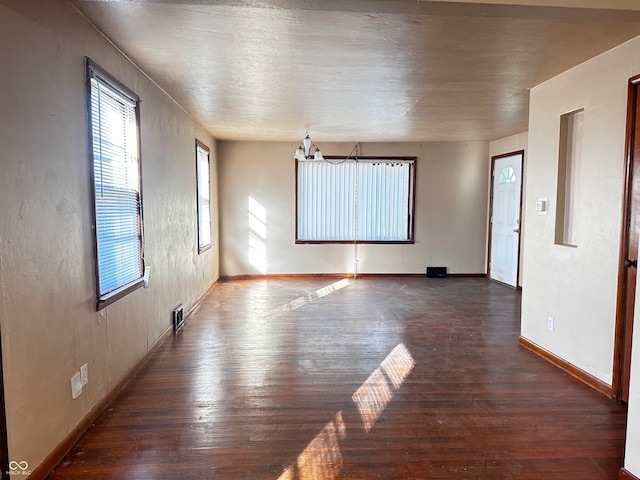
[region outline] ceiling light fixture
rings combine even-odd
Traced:
[[[305,134],[305,137],[302,142],[297,149],[294,158],[299,161],[303,161],[312,159],[315,160],[325,160],[318,146],[314,144],[310,138],[308,129]]]

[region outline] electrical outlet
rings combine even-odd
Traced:
[[[88,381],[88,367],[87,362],[80,367],[80,373],[82,386],[83,386],[87,385]]]
[[[554,330],[554,318],[550,316],[549,315],[547,322],[547,327],[548,331],[553,332]]]
[[[74,399],[78,398],[82,392],[82,387],[81,376],[79,372],[78,372],[71,378],[71,382],[72,398]]]

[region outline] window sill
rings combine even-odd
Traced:
[[[573,248],[577,248],[577,245],[573,244],[565,243],[556,243],[556,245],[564,247]]]
[[[209,250],[213,247],[213,243],[211,243],[205,246],[199,247],[198,248],[198,254],[201,254]]]
[[[97,303],[97,311],[99,311],[111,304],[143,286],[143,277],[140,278],[109,293],[99,297]]]

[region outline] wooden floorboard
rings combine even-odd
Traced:
[[[359,279],[294,278],[222,282],[211,292],[177,335],[167,340],[51,475],[51,479],[238,479],[263,480],[400,479],[558,479],[617,479],[622,463],[626,410],[518,344],[521,293],[483,279],[363,278]]]

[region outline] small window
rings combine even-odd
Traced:
[[[297,161],[297,179],[296,190],[297,200],[296,239],[297,243],[346,242],[358,241],[368,243],[413,243],[413,222],[415,158],[371,158],[349,159],[325,156],[326,160]]]
[[[499,178],[499,184],[515,183],[517,182],[517,178],[516,173],[513,167],[511,166],[506,166],[502,171]]]
[[[198,252],[201,253],[208,249],[212,244],[210,203],[210,149],[202,143],[196,140],[196,160],[197,182],[197,206],[198,228]]]
[[[94,223],[97,282],[97,297],[99,309],[120,298],[141,285],[144,270],[143,251],[141,179],[139,136],[139,97],[87,58],[87,76],[89,95],[89,115],[91,147],[91,159],[94,207]]]

